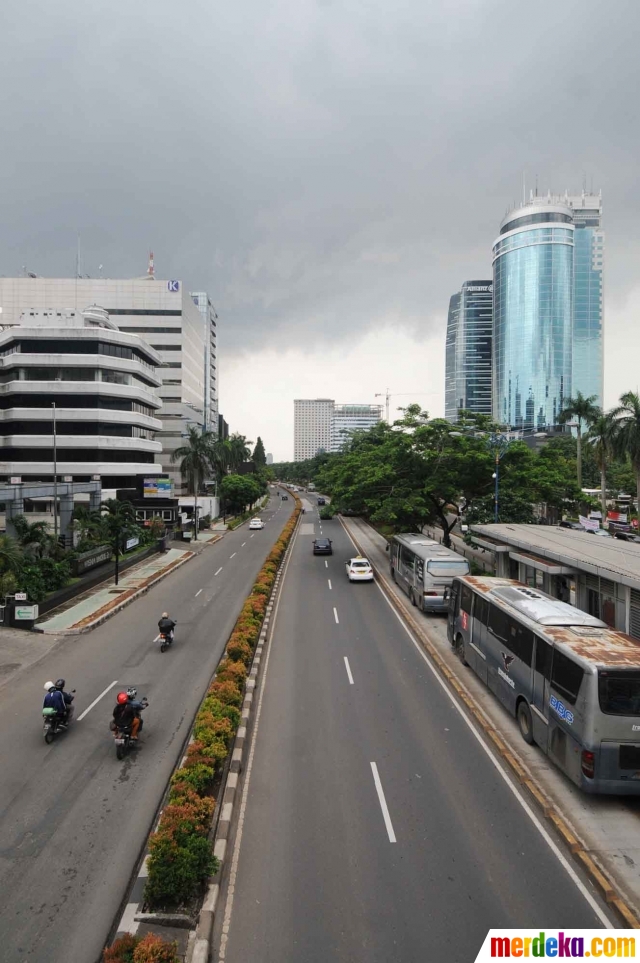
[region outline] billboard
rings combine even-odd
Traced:
[[[159,476],[152,478],[144,478],[143,483],[143,498],[173,498],[173,481],[167,476]]]

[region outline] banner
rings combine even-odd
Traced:
[[[598,519],[594,519],[588,518],[584,516],[579,516],[579,521],[582,526],[588,531],[597,531],[600,527]]]
[[[560,930],[554,929],[492,930],[487,935],[475,963],[507,958],[558,959],[582,959],[586,958],[605,959],[636,959],[636,931],[627,929],[592,929],[586,930],[568,929]]]
[[[609,511],[607,513],[607,519],[611,521],[622,523],[627,523],[628,519],[628,514],[619,512]]]

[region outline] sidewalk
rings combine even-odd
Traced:
[[[36,625],[34,630],[47,634],[79,634],[90,629],[104,621],[120,609],[146,591],[150,586],[193,557],[195,552],[189,549],[171,549],[165,553],[155,556],[150,560],[132,568],[122,576],[117,587],[111,581],[84,597]],[[209,543],[217,537],[212,534],[210,538],[201,540]]]
[[[531,803],[540,807],[552,830],[559,827],[554,817],[558,814],[576,838],[571,848],[592,879],[602,888],[589,863],[602,867],[637,914],[640,909],[640,800],[636,797],[612,797],[585,794],[566,779],[563,775],[535,745],[530,746],[523,741],[516,722],[480,681],[473,671],[459,662],[447,639],[445,618],[438,615],[426,615],[412,606],[407,596],[392,582],[389,571],[389,556],[385,550],[386,539],[359,518],[341,518],[342,524],[374,567],[377,581],[383,585],[385,594],[393,598],[393,607],[401,611],[405,621],[428,655],[433,651],[433,658],[440,666],[434,670],[440,675],[451,680],[449,684],[469,710],[493,751],[508,764],[504,767],[532,792]],[[495,749],[499,742],[507,745],[508,753]],[[560,830],[566,843],[568,837]]]

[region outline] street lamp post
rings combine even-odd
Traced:
[[[58,536],[57,494],[57,444],[56,421],[56,405],[54,401],[52,404],[52,418],[53,440],[53,486],[54,492],[53,503],[54,525],[54,536],[57,544]]]

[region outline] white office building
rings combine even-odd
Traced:
[[[183,490],[179,470],[171,461],[171,452],[181,445],[189,423],[203,426],[214,388],[206,395],[207,361],[216,361],[211,352],[212,339],[215,346],[215,329],[206,330],[199,305],[179,280],[158,279],[151,274],[144,278],[121,280],[102,278],[0,278],[0,324],[4,326],[18,324],[22,315],[29,316],[32,312],[73,310],[80,313],[87,304],[101,304],[121,332],[143,338],[157,353],[159,360],[157,397],[162,401],[161,413],[162,425],[156,436],[162,445],[161,468],[174,479],[177,494]]]
[[[376,425],[382,418],[382,406],[366,404],[334,404],[332,427],[331,445],[330,450],[334,452],[340,451],[351,438],[354,431],[367,431]]]
[[[354,431],[371,429],[382,417],[382,406],[365,404],[337,404],[331,399],[296,399],[294,403],[294,461],[310,459],[320,452],[336,452],[341,450]]]
[[[192,292],[191,296],[199,310],[203,320],[205,336],[205,352],[204,365],[205,393],[204,420],[205,428],[217,436],[218,430],[218,387],[217,364],[217,323],[218,316],[210,299],[206,292]]]
[[[329,452],[331,447],[334,401],[329,399],[295,399],[294,404],[294,460],[299,462],[313,457],[320,452]]]
[[[55,453],[58,478],[83,483],[99,475],[103,488],[134,487],[136,476],[156,476],[162,473],[160,442],[154,439],[163,425],[156,416],[161,404],[157,392],[161,380],[155,369],[161,363],[158,353],[135,334],[120,332],[105,310],[95,305],[83,310],[27,311],[0,332],[0,483],[20,477],[24,483],[54,480],[54,415],[55,419]]]

